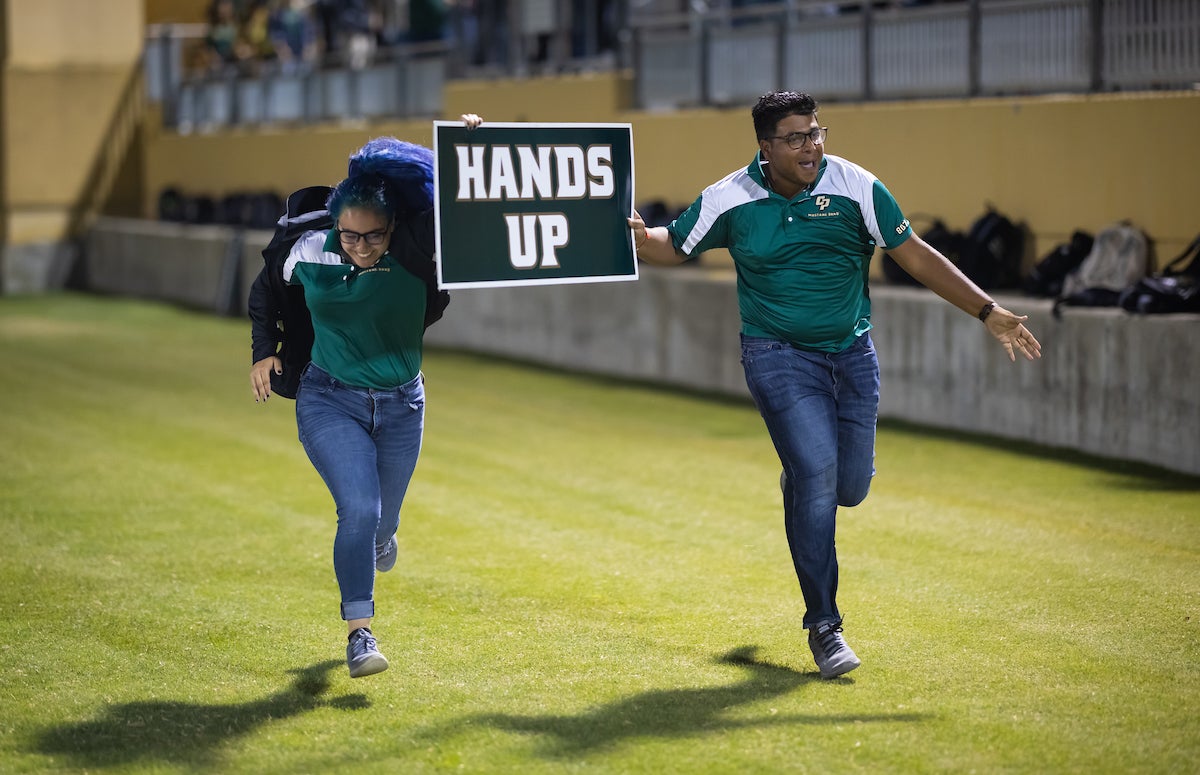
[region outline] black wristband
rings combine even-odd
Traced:
[[[983,306],[978,314],[978,317],[981,322],[985,322],[992,311],[997,305],[994,301],[990,301]]]

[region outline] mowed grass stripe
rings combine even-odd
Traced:
[[[402,515],[400,563],[378,581],[376,630],[393,669],[360,682],[346,677],[330,556],[333,504],[296,440],[291,401],[254,405],[248,390],[248,325],[155,304],[68,295],[0,300],[0,612],[0,770],[7,772],[330,772],[354,766],[369,772],[1100,772],[1191,772],[1200,756],[1197,604],[1200,599],[1200,490],[1195,479],[1001,442],[884,424],[872,494],[861,507],[843,511],[838,538],[847,633],[865,665],[844,681],[817,680],[799,624],[802,606],[783,538],[775,458],[761,421],[750,405],[445,352],[429,352],[426,445]]]

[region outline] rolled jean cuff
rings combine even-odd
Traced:
[[[347,621],[357,619],[368,619],[374,617],[374,603],[370,600],[365,601],[350,601],[341,603],[341,615],[342,619]]]

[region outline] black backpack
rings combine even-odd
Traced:
[[[986,212],[974,222],[964,238],[957,263],[959,269],[983,290],[1020,287],[1020,271],[1024,248],[1024,232],[1006,217],[989,206]]]
[[[1092,235],[1084,231],[1076,230],[1072,235],[1069,241],[1058,245],[1034,265],[1024,280],[1024,289],[1028,294],[1039,297],[1054,298],[1061,293],[1065,278],[1078,267],[1092,250],[1094,239]]]
[[[254,229],[270,229],[275,228],[278,215],[284,204],[278,195],[271,192],[236,192],[227,195],[220,200],[218,207],[219,214],[218,219],[220,223]]]
[[[252,363],[275,354],[283,364],[283,374],[270,374],[272,393],[295,399],[302,370],[310,360],[314,334],[302,286],[285,284],[282,274],[283,266],[295,242],[308,231],[333,229],[335,222],[325,205],[331,190],[328,186],[312,186],[295,191],[286,200],[285,211],[278,221],[272,238],[262,252],[264,265],[249,292],[249,313],[252,323]],[[401,240],[403,249],[394,252],[401,266],[426,284],[425,328],[440,320],[449,301],[449,292],[437,288],[436,269],[433,257],[424,253],[421,239],[413,233],[411,221],[404,221],[393,236],[393,250]]]
[[[961,232],[950,230],[941,219],[933,217],[929,229],[920,234],[921,239],[927,243],[953,263],[957,261],[963,245],[964,236]],[[885,277],[889,283],[903,285],[920,286],[919,282],[913,278],[886,251],[882,258],[882,269]],[[914,215],[915,219],[924,216]]]
[[[1156,274],[1143,278],[1122,292],[1118,299],[1118,304],[1127,311],[1141,314],[1190,313],[1200,312],[1200,235],[1197,236],[1185,250]]]

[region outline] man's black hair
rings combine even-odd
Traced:
[[[789,91],[780,91],[762,95],[751,111],[757,138],[761,140],[772,137],[779,122],[790,115],[816,115],[818,108],[815,99],[808,94]]]

